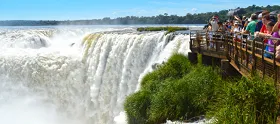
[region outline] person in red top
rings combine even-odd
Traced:
[[[268,15],[266,15],[262,17],[263,26],[262,27],[260,31],[262,33],[268,33],[266,26],[270,21],[271,23],[270,18],[270,16]]]
[[[256,35],[256,33],[261,34],[265,34],[263,35],[268,34],[271,32],[268,31],[266,26],[271,22],[270,20],[270,16],[268,15],[266,15],[262,17],[262,20],[263,24],[261,29],[260,32],[255,32]],[[269,41],[266,39],[265,38],[264,43],[267,43]]]

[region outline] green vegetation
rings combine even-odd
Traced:
[[[184,27],[141,27],[136,29],[138,30],[136,31],[141,31],[139,32],[146,31],[167,31],[167,33],[169,33],[177,31],[188,30],[188,28]]]
[[[136,29],[138,30],[136,31],[141,31],[139,32],[146,31],[167,31],[166,34],[177,31],[187,30],[190,28],[182,27],[141,27]]]
[[[272,124],[276,122],[278,112],[277,101],[277,93],[274,86],[273,81],[259,79],[261,78],[256,77],[251,80],[244,78],[237,82],[224,84],[219,89],[218,95],[216,99],[212,103],[211,109],[208,114],[216,119],[215,123],[219,124],[230,123],[234,123],[238,122],[246,124]]]
[[[173,15],[169,15],[166,13],[155,16],[148,17],[140,16],[142,17],[132,16],[120,17],[113,19],[106,17],[102,19],[77,20],[55,21],[55,20],[33,21],[13,20],[15,21],[0,21],[0,25],[3,26],[31,26],[52,25],[101,25],[105,24],[108,25],[113,24],[111,25],[120,24],[172,24],[203,24],[207,23],[210,18],[214,15],[219,15],[219,20],[223,21],[229,18],[227,14],[229,10],[222,10],[218,12],[196,13],[194,14],[188,13],[184,16]],[[253,5],[242,9],[238,15],[240,16],[244,15],[248,17],[253,13],[260,10],[267,10],[271,11],[280,10],[280,6],[278,5],[269,6],[271,5],[265,6],[259,6]],[[234,8],[228,8],[231,9],[236,9]]]
[[[147,74],[143,79],[141,83],[141,90],[138,92],[127,97],[124,107],[128,117],[128,122],[131,124],[157,124],[165,122],[167,120],[187,120],[193,117],[203,115],[207,115],[208,119],[213,119],[213,123],[250,123],[275,123],[278,108],[277,105],[277,94],[272,81],[263,80],[256,77],[250,80],[244,78],[239,81],[226,81],[222,80],[219,74],[219,69],[204,66],[200,63],[196,65],[192,65],[184,55],[179,54],[175,54],[167,62],[151,73]]]

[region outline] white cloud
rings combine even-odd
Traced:
[[[168,13],[167,10],[158,10],[157,13],[161,14]]]
[[[197,12],[197,8],[192,8],[191,11],[193,12]]]
[[[146,10],[140,10],[136,13],[141,14],[143,14],[149,12]]]
[[[183,3],[179,2],[167,1],[151,1],[148,3],[152,4],[161,5],[179,5]]]

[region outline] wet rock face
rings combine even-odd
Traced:
[[[161,67],[161,66],[165,64],[164,60],[162,63],[155,63],[152,65],[152,69],[155,70],[156,70]]]

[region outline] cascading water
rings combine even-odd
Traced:
[[[188,46],[189,37],[186,35],[167,35],[163,32],[137,33],[136,31],[99,32],[88,30],[82,30],[32,29],[6,30],[0,31],[0,46],[2,50],[0,52],[0,120],[6,124],[91,124],[98,124],[125,123],[123,111],[123,102],[128,95],[139,90],[139,83],[144,75],[153,70],[152,66],[167,60],[173,52],[180,52],[185,54],[189,51]]]

